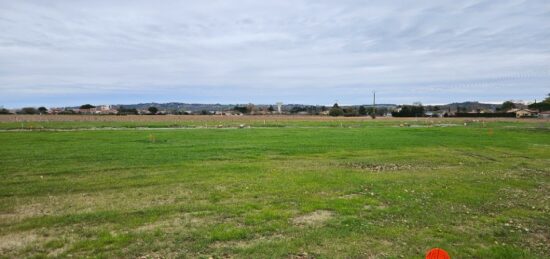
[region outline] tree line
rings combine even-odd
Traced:
[[[449,105],[446,112],[439,106],[424,106],[420,103],[415,103],[412,105],[403,105],[399,106],[395,109],[389,109],[388,107],[358,106],[348,106],[342,107],[335,103],[332,107],[309,105],[295,105],[283,113],[288,114],[327,115],[338,117],[337,116],[353,117],[356,116],[370,116],[374,118],[377,116],[385,116],[390,114],[394,117],[424,117],[428,111],[443,112],[445,116],[481,116],[480,113],[485,117],[514,117],[508,113],[511,109],[518,108],[518,104],[511,101],[505,101],[492,112],[483,113],[478,108],[477,112],[469,110],[465,107],[457,106],[452,113]],[[237,105],[233,107],[232,112],[249,115],[260,114],[272,114],[277,113],[274,105],[258,107],[251,103],[247,105]],[[177,111],[162,111],[156,107],[152,106],[145,109],[145,114],[155,115],[160,114],[170,114],[183,115],[192,114],[209,115],[214,113],[212,111],[202,110],[197,112]],[[529,109],[541,112],[544,111],[550,111],[550,93],[542,102],[537,102],[527,105]],[[85,114],[96,107],[90,104],[85,104],[80,106],[78,111],[67,109],[60,110],[55,114]],[[42,106],[37,108],[33,107],[25,107],[20,109],[15,112],[17,114],[48,114],[48,109]],[[144,112],[133,108],[122,106],[116,107],[116,114],[123,115],[133,115],[144,114]],[[4,108],[0,108],[0,114],[10,114],[13,113]]]

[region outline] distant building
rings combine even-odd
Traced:
[[[538,116],[540,117],[538,118],[549,119],[550,119],[550,111],[542,111],[544,112],[540,112]]]
[[[430,117],[445,117],[443,116],[447,113],[444,111],[426,111],[425,114],[425,116]]]
[[[524,109],[519,109],[515,108],[517,109],[512,109],[507,112],[510,113],[515,113],[517,118],[528,117],[534,117],[538,116],[538,112],[534,110]]]
[[[65,108],[59,108],[55,107],[57,108],[50,108],[48,111],[49,114],[57,114],[61,113],[65,111]]]
[[[110,105],[100,105],[96,107],[96,111],[102,112],[106,112],[112,110],[112,106]]]
[[[115,108],[110,105],[99,105],[95,107],[88,109],[74,109],[75,112],[83,114],[96,114],[100,115],[101,114],[105,115],[112,114],[117,114],[118,112],[118,110],[114,109]]]
[[[277,112],[280,114],[282,114],[282,107],[283,103],[282,102],[278,102],[276,103],[277,107]]]

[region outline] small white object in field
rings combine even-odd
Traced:
[[[246,126],[244,124],[240,124],[239,126],[240,128],[244,128]]]

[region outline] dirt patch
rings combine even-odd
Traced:
[[[533,233],[529,235],[528,235],[527,239],[526,239],[529,245],[545,253],[550,253],[550,248],[548,245],[550,241],[550,236],[549,234],[545,232],[540,232],[542,233]]]
[[[3,254],[11,250],[15,250],[19,248],[24,247],[40,239],[40,238],[37,234],[31,233],[10,233],[10,234],[2,236],[0,236],[0,252]]]
[[[410,170],[414,168],[412,165],[402,164],[395,164],[389,163],[379,164],[360,162],[345,162],[341,164],[341,166],[349,168],[362,170],[378,172],[383,171],[393,171],[406,170]]]
[[[100,192],[84,193],[70,193],[34,198],[28,202],[22,202],[4,213],[0,212],[0,222],[15,222],[20,221],[30,218],[46,216],[60,216],[72,214],[93,213],[99,210],[137,210],[145,208],[182,203],[193,197],[193,193],[177,184],[172,185],[168,185],[161,191],[156,190],[157,186],[140,187],[136,192],[123,192],[112,190],[108,190]],[[155,193],[150,195],[141,195],[144,193]],[[120,170],[118,167],[112,171]]]
[[[67,245],[65,246],[64,246],[60,248],[55,249],[48,253],[48,257],[58,257],[63,253],[67,251],[68,247]]]
[[[457,151],[457,153],[461,155],[479,160],[489,161],[493,162],[498,161],[498,160],[494,158],[487,155],[475,153],[470,151]]]
[[[381,204],[376,206],[370,205],[365,205],[363,208],[366,210],[383,210],[387,208],[388,208],[388,206],[384,204]]]
[[[47,229],[43,228],[35,230],[7,233],[4,235],[0,236],[0,257],[1,259],[3,254],[6,258],[12,258],[29,257],[21,255],[30,253],[30,251],[39,251],[46,252],[49,257],[57,257],[67,251],[73,243],[81,237],[73,232],[75,228],[80,228],[75,226],[65,228],[61,227],[56,229]]]
[[[330,211],[324,210],[318,210],[304,215],[298,216],[292,219],[292,222],[297,225],[320,225],[334,217],[334,213]]]
[[[174,258],[177,256],[173,255],[167,256],[163,253],[159,252],[152,252],[154,253],[143,255],[136,258],[141,259],[157,259],[170,258]]]
[[[0,214],[0,221],[13,222],[22,220],[27,218],[43,216],[52,214],[52,210],[48,208],[45,204],[35,203],[31,204],[21,205],[15,208],[13,212],[9,213]]]
[[[306,252],[300,252],[302,253],[293,254],[289,254],[288,258],[293,259],[312,259],[316,258],[315,256]]]
[[[354,193],[350,194],[348,194],[340,196],[339,198],[344,199],[354,199],[360,197],[360,194]]]
[[[139,232],[144,232],[153,231],[158,229],[167,232],[172,232],[184,228],[200,226],[206,224],[210,221],[210,222],[214,220],[209,218],[203,217],[197,217],[187,213],[174,218],[169,219],[156,221],[148,224],[142,225],[135,230]]]
[[[270,242],[274,242],[279,241],[284,239],[283,235],[276,234],[278,235],[266,236],[261,236],[248,240],[239,240],[227,241],[221,242],[221,241],[213,243],[211,247],[220,249],[221,248],[235,248],[244,249],[256,246],[256,245],[265,244]]]

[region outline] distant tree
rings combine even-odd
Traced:
[[[360,115],[364,116],[368,114],[368,112],[366,108],[364,106],[360,106],[358,111],[359,115]]]
[[[85,105],[82,105],[81,104],[80,109],[91,109],[96,107],[90,104],[83,104]]]
[[[20,112],[22,114],[36,114],[38,113],[37,109],[36,109],[32,107],[24,107],[26,108],[22,108]]]
[[[343,115],[347,117],[351,117],[359,115],[358,114],[358,110],[353,107],[347,107],[349,108],[344,108],[342,109],[344,114]]]
[[[550,109],[550,95],[549,93],[547,98],[546,98],[541,102],[531,104],[527,107],[530,109],[535,109],[541,111],[549,111]]]
[[[308,114],[313,115],[319,115],[321,110],[320,111],[320,107],[316,106],[312,106],[312,105],[310,106],[306,106],[306,110]]]
[[[332,116],[340,116],[344,115],[344,113],[342,109],[342,108],[339,107],[337,103],[335,103],[331,109],[329,111],[329,115]]]
[[[249,103],[246,108],[247,108],[247,114],[251,114],[257,110],[255,105],[251,103]]]
[[[400,111],[396,111],[392,112],[392,116],[395,117],[423,117],[424,115],[424,110],[423,106],[412,105],[406,105],[402,106]]]
[[[65,110],[64,110],[58,113],[59,114],[66,115],[75,114],[77,113],[73,110],[71,109],[67,109]]]
[[[295,114],[301,112],[307,112],[307,108],[302,106],[294,106],[288,111],[292,114]]]
[[[48,109],[42,106],[43,107],[39,107],[38,109],[38,111],[40,114],[44,114],[47,113]]]
[[[505,112],[516,107],[514,103],[510,101],[505,101],[501,106],[501,110]]]
[[[268,108],[268,111],[271,113],[273,113],[275,110],[273,106],[271,104]]]
[[[190,113],[186,111],[180,110],[176,111],[173,113],[176,115],[190,115]]]
[[[535,109],[541,111],[546,111],[550,110],[550,101],[549,103],[545,102],[541,102],[537,103],[534,103],[529,105],[528,108],[531,109]]]
[[[434,106],[433,109],[433,111],[440,111],[441,110],[440,106]]]
[[[377,115],[382,116],[386,115],[386,114],[390,113],[390,108],[386,107],[381,107],[383,108],[377,108],[376,113],[377,111]]]
[[[205,109],[201,110],[200,114],[203,115],[210,115],[210,112],[207,110],[203,110]]]
[[[158,110],[158,108],[153,106],[152,106],[148,108],[148,110],[150,113],[151,114],[157,114]]]
[[[246,106],[242,107],[244,106],[240,106],[238,105],[234,107],[233,110],[237,111],[244,114],[248,113],[248,110]]]
[[[134,108],[128,108],[121,106],[118,109],[118,114],[121,115],[137,115],[140,113]]]
[[[377,109],[374,107],[370,107],[367,109],[367,113],[371,118],[375,119],[377,115]]]
[[[0,114],[11,114],[10,111],[4,108],[0,108]]]

